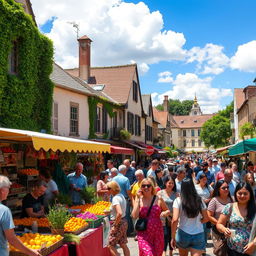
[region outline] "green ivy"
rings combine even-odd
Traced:
[[[112,119],[116,113],[116,112],[113,111],[114,108],[118,108],[121,106],[118,104],[114,104],[107,99],[108,98],[100,97],[96,97],[92,96],[88,98],[89,112],[89,120],[90,124],[89,131],[89,139],[91,139],[96,138],[95,131],[96,112],[97,104],[100,103],[101,103],[106,110],[108,114]]]
[[[43,129],[50,133],[51,129],[51,115],[53,92],[54,85],[49,78],[52,71],[53,57],[53,46],[51,41],[46,37],[40,33],[31,16],[25,13],[21,5],[12,0],[0,0],[0,82],[0,126],[5,127],[39,131]],[[17,75],[13,75],[8,72],[9,65],[8,60],[9,53],[11,52],[13,41],[18,41],[18,71]]]

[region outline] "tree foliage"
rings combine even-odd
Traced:
[[[252,123],[248,122],[244,124],[240,127],[240,137],[244,139],[245,136],[250,136],[252,138],[254,137],[255,131],[255,127]]]
[[[212,146],[215,148],[226,146],[232,133],[230,125],[230,115],[233,111],[233,102],[231,102],[225,109],[220,111],[214,116],[212,118],[205,122],[201,130],[200,139],[205,143],[206,147],[208,147]]]
[[[51,118],[53,91],[54,86],[50,79],[50,75],[52,71],[53,55],[53,46],[51,41],[46,37],[40,33],[30,15],[25,13],[21,5],[12,0],[0,0],[0,82],[0,126],[7,127],[39,131],[43,129],[50,133],[51,129]],[[12,49],[14,41],[17,42],[18,64],[18,70],[17,74],[13,74],[9,73],[9,62],[8,57]]]
[[[173,115],[189,115],[189,113],[191,109],[194,102],[193,100],[187,100],[181,101],[177,99],[169,99],[169,113]],[[163,104],[160,104],[155,107],[159,110],[162,111],[163,111],[164,107],[163,108]]]

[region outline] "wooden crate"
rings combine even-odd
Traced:
[[[89,228],[89,224],[85,226],[84,226],[77,230],[72,232],[66,232],[65,230],[65,233],[71,233],[77,235],[81,233]]]

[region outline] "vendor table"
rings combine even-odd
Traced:
[[[63,246],[54,251],[47,256],[69,256],[68,246],[65,244]]]
[[[99,226],[101,227],[95,229],[90,233],[81,239],[81,241],[79,245],[76,245],[76,256],[108,256],[112,255],[110,253],[109,248],[103,248],[103,226]]]

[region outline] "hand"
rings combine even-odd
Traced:
[[[39,251],[31,249],[31,251],[32,251],[30,255],[33,256],[42,256]]]
[[[244,249],[243,253],[251,255],[256,249],[256,246],[254,242],[250,242],[242,249]]]
[[[160,217],[163,218],[167,217],[167,214],[165,212],[161,212]]]
[[[176,241],[173,237],[171,240],[171,247],[174,249],[172,250],[176,249]]]
[[[225,237],[231,237],[231,232],[229,228],[225,228],[225,229],[224,233]]]
[[[142,198],[143,196],[143,192],[140,190],[138,190],[136,195],[137,195],[138,198]]]

